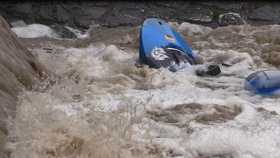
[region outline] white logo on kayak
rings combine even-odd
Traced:
[[[151,53],[152,57],[156,60],[166,60],[164,59],[169,58],[166,54],[166,53],[163,48],[154,48]]]

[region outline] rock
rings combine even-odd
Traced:
[[[21,3],[17,5],[14,5],[16,6],[12,9],[15,11],[20,15],[18,16],[26,16],[30,17],[30,14],[31,16],[33,12],[32,3],[24,2],[26,3]]]
[[[218,22],[220,26],[236,25],[242,25],[246,23],[245,20],[244,21],[238,13],[234,13],[231,12],[227,13],[220,15],[219,16]]]
[[[63,23],[67,22],[71,17],[71,15],[67,9],[62,5],[57,5],[56,7],[55,14],[52,14],[52,15],[58,22]]]
[[[273,3],[274,11],[274,15],[275,21],[278,25],[280,22],[280,3],[275,3],[274,5]]]
[[[70,18],[71,16],[70,14],[65,8],[60,5],[43,5],[45,6],[40,6],[39,15],[40,18],[44,20],[51,21],[60,22],[58,23],[63,23],[67,22]]]
[[[101,1],[98,1],[94,2],[94,5],[98,7],[106,7],[110,5],[110,2]]]
[[[52,25],[51,28],[62,38],[66,38],[73,39],[78,37],[71,31],[63,26],[59,25]]]
[[[38,23],[49,25],[56,23],[57,24],[65,25],[77,28],[88,29],[92,25],[101,25],[109,27],[128,26],[133,26],[140,25],[146,18],[153,17],[160,18],[167,21],[180,22],[189,22],[206,26],[214,27],[240,24],[244,24],[244,20],[250,24],[254,25],[275,24],[279,23],[280,19],[278,16],[280,12],[279,8],[280,4],[279,2],[270,3],[265,5],[265,2],[258,2],[253,4],[248,2],[222,1],[212,1],[204,2],[200,1],[196,2],[180,1],[141,3],[129,2],[125,1],[112,3],[108,1],[96,2],[74,2],[70,3],[56,2],[44,2],[35,2],[13,3],[3,2],[0,6],[0,15],[2,15],[10,22],[21,20],[24,20],[27,24]],[[237,13],[242,16],[242,20],[238,16],[226,14],[219,19],[218,15],[230,12]]]
[[[253,20],[265,20],[272,21],[273,19],[274,14],[274,10],[272,6],[268,5],[264,5],[262,6],[257,8],[249,12],[249,18]]]
[[[76,12],[74,20],[74,24],[75,24],[80,27],[87,29],[88,28],[92,25],[100,24],[101,23],[95,21],[100,21],[100,20],[106,12],[107,10],[105,8],[97,7],[87,7],[85,8],[79,8]]]
[[[167,1],[161,1],[163,2],[157,1],[159,2],[154,2],[154,4],[155,6],[164,7],[168,9],[173,8],[178,9],[179,8],[183,5],[184,5],[185,2],[183,1],[171,1],[168,3],[165,2]]]
[[[41,19],[51,21],[49,20],[53,21],[54,20],[51,15],[52,15],[53,9],[54,8],[50,5],[46,5],[44,6],[40,6],[39,16]]]
[[[179,14],[183,12],[180,12],[182,7],[176,8],[174,8],[176,4],[174,3],[168,4],[164,4],[164,2],[157,2],[153,3],[148,3],[145,5],[137,5],[139,10],[141,11],[141,15],[138,16],[138,18],[142,19],[143,22],[146,18],[154,18],[154,17],[162,19],[168,21],[174,21],[178,20],[177,16],[178,17],[183,15]],[[184,5],[182,4],[182,6],[186,6]],[[177,3],[179,3],[178,1]]]
[[[205,6],[209,8],[214,8],[220,10],[230,10],[228,11],[233,10],[237,10],[241,9],[244,4],[244,2],[227,1],[221,1],[217,3],[218,2],[212,1],[196,1],[195,3],[200,5]]]
[[[126,26],[136,26],[134,25],[140,24],[140,20],[134,17],[130,17],[126,15],[119,15],[111,14],[107,16],[103,19],[102,25],[107,27],[111,27]]]
[[[131,9],[124,9],[119,11],[117,10],[110,14],[106,16],[102,19],[102,25],[105,26],[110,27],[127,26],[133,26],[140,25],[142,21],[142,19],[141,19],[143,12],[142,14],[141,10]]]
[[[20,21],[11,22],[11,26],[14,27],[23,27],[27,26],[23,20],[18,20]]]
[[[40,64],[37,60],[21,43],[17,38],[15,34],[11,30],[7,22],[0,16],[0,74],[1,72],[0,79],[0,138],[0,157],[7,157],[8,153],[5,148],[5,144],[6,144],[8,140],[7,135],[8,131],[6,123],[10,121],[5,121],[8,117],[13,118],[15,114],[16,108],[17,97],[20,91],[26,89],[30,89],[34,86],[40,84],[41,79],[47,77],[48,72],[43,65]]]
[[[192,22],[200,22],[205,23],[203,22],[208,22],[208,23],[212,21],[214,17],[214,14],[212,10],[208,8],[206,8],[199,6],[193,6],[184,9],[183,14],[185,16],[182,16],[182,14],[179,14],[177,15],[178,19],[184,20]]]
[[[75,17],[74,24],[78,27],[79,27],[83,29],[88,29],[91,25],[95,25],[96,24],[94,20],[88,17],[77,17],[76,19]]]

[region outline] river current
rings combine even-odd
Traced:
[[[257,95],[244,89],[245,78],[250,74],[256,71],[270,69],[277,69],[280,63],[280,25],[256,26],[247,25],[212,28],[186,23],[180,24],[169,22],[184,37],[203,64],[186,68],[174,73],[164,69],[151,69],[138,63],[138,49],[139,27],[119,28],[107,28],[93,27],[85,33],[69,28],[79,35],[77,39],[62,39],[49,28],[43,25],[36,24],[12,29],[18,35],[28,48],[54,75],[35,91],[25,91],[20,95],[17,107],[16,118],[10,122],[10,142],[8,146],[11,151],[11,158],[109,158],[138,158],[142,157],[161,158],[167,157],[186,158],[264,158],[275,158],[280,157],[280,100],[278,95],[270,96],[263,96]],[[219,76],[208,76],[200,77],[195,75],[195,70],[210,64],[220,64],[222,72]]]

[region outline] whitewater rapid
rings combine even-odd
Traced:
[[[120,33],[112,28],[114,35],[110,36],[110,29],[96,33],[94,27],[89,30],[86,35],[78,35],[76,41],[80,41],[79,46],[70,44],[73,40],[62,39],[49,28],[43,25],[35,24],[25,27],[12,29],[17,35],[30,43],[41,38],[45,39],[35,45],[29,44],[28,49],[55,75],[36,91],[26,91],[20,96],[17,107],[16,117],[10,125],[10,142],[8,146],[11,151],[11,158],[40,158],[73,157],[79,158],[92,157],[116,157],[120,158],[139,157],[168,157],[185,158],[210,157],[259,158],[263,157],[272,158],[280,157],[280,108],[279,96],[260,96],[244,90],[244,78],[256,71],[268,69],[277,69],[280,63],[279,57],[280,43],[280,26],[276,25],[254,27],[246,25],[222,27],[214,29],[187,23],[169,23],[182,34],[194,52],[198,54],[204,65],[198,65],[187,68],[174,73],[164,69],[153,69],[137,64],[138,56],[137,43],[139,27],[132,28],[128,31],[124,28]],[[209,64],[221,64],[222,75],[214,77],[200,77],[195,75],[195,70]],[[222,66],[221,63],[226,63],[232,66]],[[65,41],[63,46],[57,41]],[[53,51],[47,53],[46,48]],[[38,33],[39,29],[45,33]],[[87,44],[80,44],[86,41]]]

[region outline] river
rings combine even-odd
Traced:
[[[36,91],[25,91],[20,95],[17,107],[16,117],[9,128],[10,134],[10,141],[9,146],[12,158],[54,158],[58,157],[77,158],[115,158],[145,157],[204,158],[216,157],[223,158],[273,158],[280,157],[280,101],[279,96],[262,96],[254,94],[244,89],[244,78],[256,71],[268,69],[277,69],[280,63],[279,53],[280,49],[280,25],[255,26],[243,25],[212,28],[186,23],[181,24],[169,22],[178,32],[182,34],[193,50],[205,64],[186,68],[174,73],[164,69],[153,69],[137,64],[139,27],[119,28],[107,28],[93,27],[83,34],[76,30],[78,38],[73,40],[59,38],[51,29],[43,25],[35,25],[13,29],[34,55],[55,75]],[[209,76],[201,77],[195,75],[195,70],[209,64],[220,64],[223,73],[214,77]],[[230,66],[224,66],[220,63],[226,63]],[[48,37],[39,37],[43,35]]]

